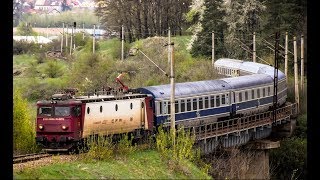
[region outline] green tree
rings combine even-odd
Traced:
[[[272,177],[276,179],[306,179],[307,169],[307,140],[306,138],[302,138],[292,137],[293,138],[286,139],[281,141],[281,143],[280,148],[275,149],[270,152],[270,159],[271,169],[273,169],[271,172]]]
[[[44,71],[49,78],[55,78],[59,77],[63,75],[63,67],[61,63],[60,65],[57,61],[53,60],[49,60],[44,70]]]
[[[22,98],[21,92],[18,90],[14,90],[13,103],[13,148],[14,152],[20,153],[33,152],[35,149],[35,128],[34,119],[31,119],[31,115],[29,113],[27,102],[24,98]]]
[[[30,23],[25,23],[21,22],[21,24],[20,22],[17,28],[17,34],[21,36],[36,36],[37,34],[34,30],[33,32],[32,25],[31,27]]]
[[[227,56],[239,59],[251,59],[251,54],[243,50],[239,45],[241,44],[242,47],[248,49],[252,49],[252,40],[253,32],[261,31],[261,20],[262,22],[261,15],[265,12],[266,8],[265,4],[257,0],[241,0],[237,1],[231,1],[225,4],[226,15],[223,19],[227,24],[226,46],[228,50]]]
[[[212,50],[211,51],[212,43],[211,32],[215,32],[215,46],[215,53],[219,56],[224,56],[225,52],[224,43],[224,32],[226,28],[226,23],[220,20],[224,17],[225,13],[224,9],[222,8],[223,0],[212,1],[210,0],[206,0],[204,3],[205,9],[204,11],[203,18],[199,19],[202,27],[201,29],[202,29],[197,35],[197,37],[193,44],[192,43],[191,54],[194,56],[200,56],[198,55],[207,56],[211,56]],[[193,8],[189,13],[194,15],[192,16],[199,16],[199,13],[194,13],[194,12]]]

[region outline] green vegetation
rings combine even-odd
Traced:
[[[307,136],[306,132],[307,128],[307,114],[303,114],[298,116],[297,122],[297,126],[293,136],[289,138],[282,140],[281,143],[280,148],[275,149],[270,152],[270,166],[272,170],[271,172],[272,178],[277,179],[306,179],[307,173]]]
[[[146,150],[132,153],[126,158],[120,158],[103,161],[95,161],[89,162],[80,160],[66,163],[58,163],[37,168],[36,170],[32,168],[19,172],[14,172],[14,177],[17,179],[73,179],[100,179],[104,178],[109,179],[173,179],[211,179],[208,175],[200,170],[194,165],[188,161],[184,161],[180,169],[174,169],[171,167],[163,160],[158,152],[153,150]]]
[[[34,111],[29,112],[29,109],[27,101],[23,98],[22,99],[21,93],[18,89],[14,91],[13,104],[13,149],[15,153],[29,153],[34,151],[37,150],[34,137],[35,137],[35,129],[34,131],[35,125],[35,116],[30,113],[34,113]]]
[[[29,24],[31,23],[24,23],[22,22],[18,25],[17,30],[17,35],[24,36],[35,36],[38,34],[31,28],[33,27]]]

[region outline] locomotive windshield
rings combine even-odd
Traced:
[[[45,106],[43,107],[39,107],[38,114],[41,116],[59,117],[63,117],[70,116],[71,112],[70,107],[66,106],[57,106],[47,107],[49,106],[45,107]]]
[[[70,116],[70,107],[55,107],[55,116]]]

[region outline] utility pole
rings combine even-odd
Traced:
[[[72,53],[73,39],[73,25],[72,28],[71,35],[70,48],[70,56]]]
[[[295,86],[295,101],[298,105],[297,108],[298,106],[298,111],[299,113],[299,90],[298,83],[299,85],[298,78],[298,72],[297,57],[297,51],[296,42],[296,38],[294,35],[294,70]]]
[[[276,112],[278,105],[278,78],[279,60],[279,41],[280,33],[278,32],[276,32],[275,36],[276,38],[275,47],[275,51],[274,68],[274,86],[273,93],[274,91],[273,100],[273,122],[275,125],[276,121]]]
[[[122,24],[121,29],[122,32],[121,37],[121,44],[122,42],[121,47],[121,59],[123,62],[124,58],[124,27]]]
[[[288,32],[286,32],[285,37],[285,72],[286,80],[288,83]]]
[[[169,48],[171,48],[169,44],[171,43],[171,31],[169,26],[168,31],[168,66],[170,64],[171,58],[171,49]]]
[[[175,134],[176,136],[175,127],[175,83],[174,62],[173,54],[174,48],[172,47],[171,49],[171,45],[174,45],[173,41],[172,43],[168,44],[170,47],[171,54],[170,57],[171,71],[170,75],[171,89],[171,96],[170,101],[171,107],[171,111],[170,115],[171,119],[171,129],[173,137],[173,142],[174,152],[175,150]]]
[[[212,66],[214,69],[214,57],[215,59],[214,54],[214,32],[212,32]]]
[[[255,32],[253,32],[253,62],[256,62],[256,45],[255,36]]]
[[[61,54],[63,51],[63,46],[64,32],[64,22],[63,24],[63,28],[61,42]]]
[[[68,24],[66,24],[67,31],[66,34],[66,54],[67,52],[68,48],[67,50],[68,46]]]
[[[303,94],[304,90],[304,37],[305,36],[301,35],[301,91]]]
[[[93,55],[95,52],[95,26],[94,24],[93,37]]]
[[[76,45],[75,44],[76,38],[75,40],[76,28],[76,22],[75,21],[73,25],[74,29],[73,37],[74,35],[73,40],[74,38],[73,42],[74,42],[73,46],[73,50],[75,50]]]

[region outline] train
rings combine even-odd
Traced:
[[[134,89],[129,89],[121,83],[124,86],[123,91],[108,91],[96,92],[92,95],[78,96],[71,93],[66,93],[54,94],[50,100],[41,100],[37,102],[36,132],[36,142],[44,147],[42,148],[47,151],[68,151],[85,139],[93,135],[114,135],[127,133],[131,133],[137,138],[154,134],[159,126],[170,127],[170,95],[171,89],[170,84],[142,87]],[[215,61],[214,66],[217,73],[227,77],[220,79],[178,83],[175,84],[175,122],[176,126],[181,125],[186,128],[191,128],[202,124],[223,121],[232,118],[265,111],[270,110],[274,104],[274,68],[268,65],[234,59],[222,58]],[[286,102],[287,92],[286,76],[278,69],[277,104],[280,108]]]

